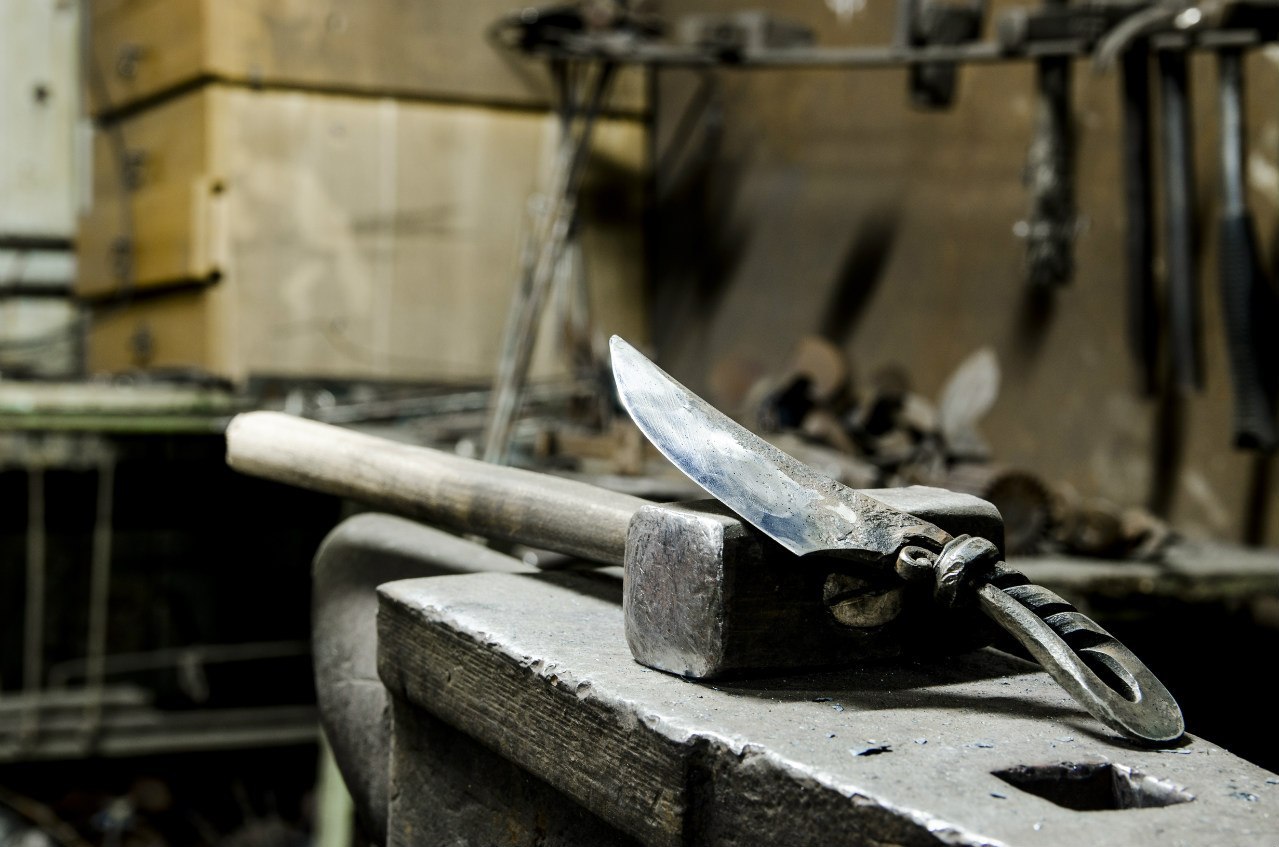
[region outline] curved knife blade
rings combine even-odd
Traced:
[[[682,385],[617,335],[610,340],[613,372],[621,402],[644,435],[681,471],[748,522],[798,556],[817,552],[871,559],[894,556],[907,544],[937,550],[951,538],[942,529],[884,504],[819,473],[745,429]]]

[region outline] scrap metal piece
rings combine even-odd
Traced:
[[[937,597],[942,608],[961,607],[975,595],[981,610],[1021,642],[1049,672],[1090,714],[1125,736],[1148,743],[1164,743],[1180,737],[1185,729],[1180,710],[1170,693],[1131,652],[1092,621],[1046,590],[1028,584],[1022,575],[991,559],[998,553],[992,544],[975,544],[967,535],[954,538],[939,528],[887,506],[819,474],[738,425],[668,375],[618,336],[610,340],[619,399],[640,428],[661,452],[694,481],[766,535],[798,555],[826,554],[883,564],[889,556],[897,573],[910,582],[937,579]],[[905,539],[921,539],[919,546]]]
[[[1038,59],[1036,77],[1037,97],[1034,136],[1027,155],[1026,182],[1031,198],[1030,216],[1022,225],[1026,240],[1026,270],[1028,283],[1034,290],[1048,290],[1068,284],[1074,276],[1073,248],[1077,224],[1075,196],[1074,136],[1071,111],[1071,61],[1067,58],[1052,56]],[[1049,0],[1049,5],[1062,5],[1059,0]]]
[[[909,46],[924,47],[964,45],[975,42],[980,36],[986,9],[985,1],[958,4],[924,0],[915,12],[910,31]],[[909,71],[909,90],[912,105],[922,110],[944,110],[953,106],[956,95],[959,63],[954,61],[935,61],[911,64]]]

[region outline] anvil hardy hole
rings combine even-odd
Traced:
[[[1149,776],[1124,765],[1113,763],[1067,763],[1019,766],[991,772],[997,777],[1018,789],[1042,798],[1062,807],[1079,811],[1100,811],[1163,807],[1192,801],[1195,796],[1183,787],[1166,780]]]

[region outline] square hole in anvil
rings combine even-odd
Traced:
[[[1045,799],[1061,807],[1081,811],[1100,811],[1163,807],[1192,801],[1195,797],[1186,789],[1170,781],[1153,777],[1123,765],[1114,763],[1078,763],[1067,762],[1058,764],[1026,765],[991,772],[997,777],[1020,790]]]

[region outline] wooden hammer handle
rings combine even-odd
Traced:
[[[522,543],[609,564],[623,565],[627,529],[632,514],[647,501],[587,484],[538,473],[494,465],[427,448],[408,445],[277,412],[256,411],[237,415],[226,431],[228,464],[240,472],[355,500],[428,523],[496,539]]]

